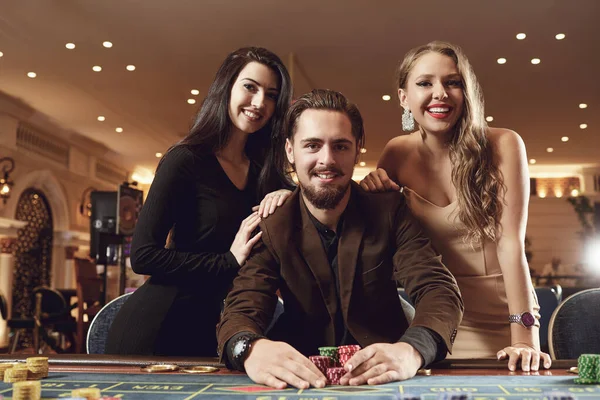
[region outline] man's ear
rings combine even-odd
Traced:
[[[286,155],[289,163],[292,165],[294,165],[294,161],[293,144],[290,140],[291,139],[286,139],[285,146]]]

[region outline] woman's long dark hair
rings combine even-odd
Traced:
[[[187,146],[197,153],[204,154],[215,153],[224,148],[230,139],[232,124],[229,115],[229,108],[231,89],[241,70],[250,62],[258,62],[270,68],[278,77],[280,87],[274,112],[271,118],[263,128],[249,136],[246,145],[246,154],[251,161],[258,163],[262,167],[258,178],[257,191],[260,198],[270,192],[284,187],[289,188],[292,184],[290,178],[284,171],[285,160],[284,147],[284,140],[281,135],[282,122],[285,114],[291,102],[293,94],[291,80],[287,70],[278,56],[266,49],[257,47],[245,47],[237,50],[229,54],[220,67],[198,112],[188,135],[169,149],[170,150],[177,146]]]

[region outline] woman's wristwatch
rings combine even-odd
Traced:
[[[535,325],[536,320],[534,316],[531,312],[526,311],[520,314],[511,314],[508,319],[510,323],[517,323],[526,328],[529,328]]]

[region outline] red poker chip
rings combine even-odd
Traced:
[[[340,383],[340,381],[341,377],[345,375],[346,372],[344,368],[336,367],[332,368],[328,368],[327,371],[327,379],[329,384],[333,384],[336,385]]]

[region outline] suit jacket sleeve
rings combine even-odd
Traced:
[[[395,277],[405,289],[415,305],[415,315],[411,326],[422,326],[430,329],[439,334],[450,352],[457,329],[462,319],[464,307],[455,278],[443,264],[439,255],[434,251],[429,240],[423,233],[419,224],[409,210],[403,198],[392,217],[392,225],[395,229],[396,250],[394,256]]]
[[[223,315],[217,328],[218,352],[223,363],[226,355],[224,347],[229,339],[239,332],[246,331],[263,335],[271,320],[278,300],[276,292],[279,287],[280,277],[279,261],[271,249],[268,231],[262,221],[260,225],[263,235],[261,239],[255,246],[249,258],[241,268],[233,283],[233,287],[227,296]]]

